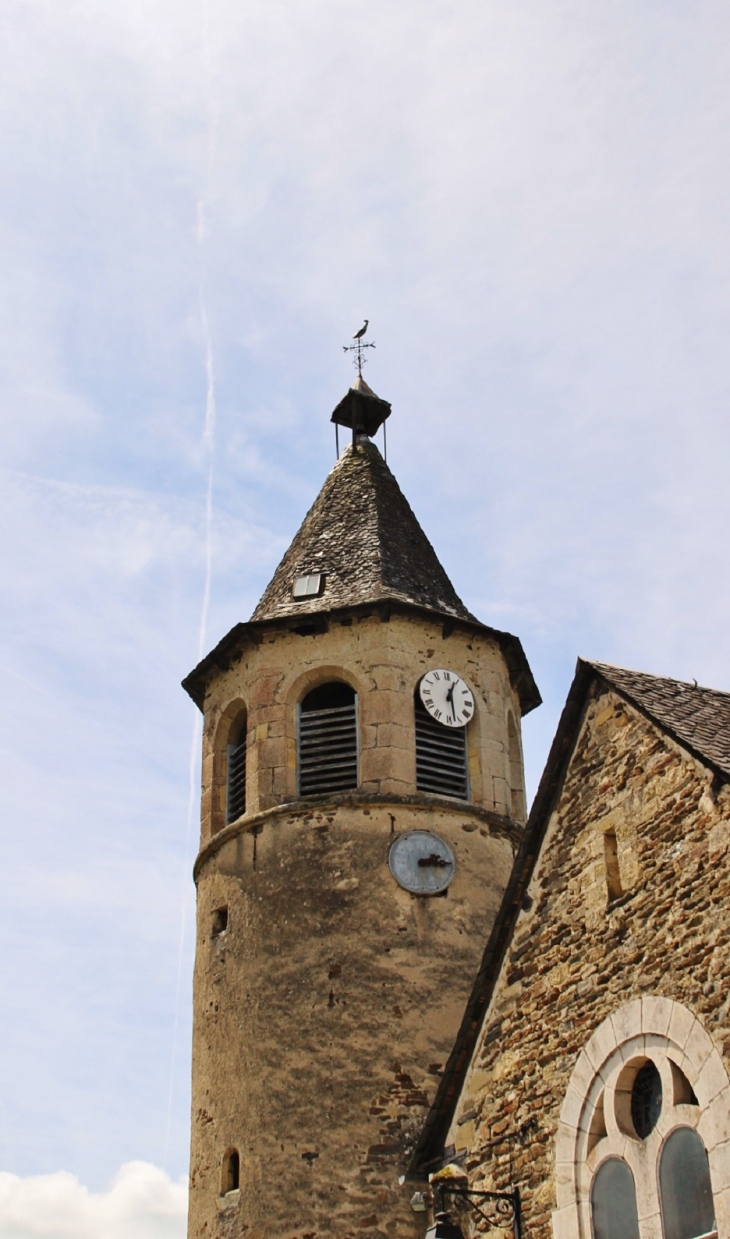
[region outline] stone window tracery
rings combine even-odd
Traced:
[[[579,1056],[564,1099],[556,1142],[556,1170],[557,1208],[553,1215],[554,1239],[693,1239],[730,1231],[730,1082],[720,1055],[703,1026],[689,1010],[671,999],[650,995],[621,1007],[599,1026]],[[638,1230],[623,1215],[629,1172],[633,1184]],[[608,1186],[624,1178],[620,1202]]]
[[[661,1076],[652,1059],[648,1059],[637,1071],[632,1088],[631,1099],[631,1117],[633,1126],[638,1137],[645,1140],[655,1127],[661,1113],[663,1098]]]

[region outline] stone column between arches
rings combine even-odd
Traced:
[[[622,1157],[634,1175],[642,1239],[663,1239],[657,1180],[658,1156],[668,1134],[678,1126],[694,1127],[702,1139],[709,1157],[718,1234],[726,1237],[730,1232],[730,1081],[721,1056],[705,1028],[693,1013],[675,1000],[659,996],[646,996],[620,1007],[599,1025],[577,1059],[563,1102],[556,1140],[556,1185],[557,1207],[552,1216],[554,1239],[591,1239],[590,1186],[599,1165],[609,1157]],[[630,1134],[626,1120],[626,1078],[629,1065],[641,1059],[651,1059],[660,1071],[665,1102],[655,1128],[644,1141]],[[690,1082],[698,1105],[675,1100],[678,1076],[671,1064]]]

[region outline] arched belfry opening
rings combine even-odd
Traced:
[[[229,735],[226,757],[226,824],[231,824],[244,814],[246,807],[246,761],[247,739],[247,714],[243,710],[233,722]]]
[[[329,681],[310,691],[300,703],[298,714],[298,788],[300,796],[318,795],[355,789],[358,783],[357,695],[351,686],[342,681]]]

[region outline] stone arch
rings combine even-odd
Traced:
[[[556,1182],[557,1208],[552,1217],[555,1238],[591,1239],[590,1184],[600,1165],[610,1157],[620,1157],[628,1162],[636,1182],[639,1213],[646,1234],[661,1234],[657,1172],[659,1153],[666,1138],[678,1125],[696,1128],[708,1152],[719,1232],[727,1233],[730,1228],[730,1081],[721,1056],[700,1020],[682,1004],[665,997],[648,995],[622,1006],[599,1025],[577,1058],[563,1102],[556,1139]],[[661,1075],[664,1104],[655,1128],[644,1140],[637,1137],[626,1111],[633,1080],[642,1063],[652,1060]]]
[[[283,781],[272,789],[276,802],[294,801],[297,797],[296,756],[297,734],[297,707],[302,698],[313,688],[330,680],[340,680],[350,685],[359,696],[363,686],[359,677],[349,667],[329,662],[304,671],[296,667],[278,681],[275,689],[271,688],[271,698],[258,703],[267,707],[265,728],[269,739],[272,725],[271,718],[275,709],[277,730],[275,744],[283,746],[283,754],[276,759],[281,769],[276,777]],[[258,735],[251,745],[248,768],[251,787],[251,812],[271,804],[272,784],[272,773],[267,764],[269,759],[266,745],[259,744]]]
[[[210,835],[218,833],[226,824],[227,760],[227,749],[234,731],[247,724],[248,716],[248,707],[246,702],[240,695],[229,702],[219,714],[213,733],[211,742],[212,758],[210,829]]]
[[[307,693],[322,684],[335,680],[341,681],[353,688],[359,700],[367,690],[360,677],[349,668],[339,664],[328,663],[295,675],[282,687],[282,698],[290,714]]]

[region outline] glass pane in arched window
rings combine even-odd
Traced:
[[[603,1162],[596,1173],[591,1190],[591,1203],[594,1239],[639,1239],[639,1225],[634,1180],[630,1168],[623,1160],[613,1157]]]
[[[665,1239],[696,1239],[715,1230],[714,1209],[708,1159],[702,1140],[692,1128],[677,1128],[667,1139],[661,1154],[659,1177],[663,1227]]]
[[[636,1133],[641,1139],[645,1139],[655,1127],[661,1113],[662,1105],[662,1086],[659,1071],[652,1061],[648,1060],[637,1073],[631,1093],[631,1115]]]

